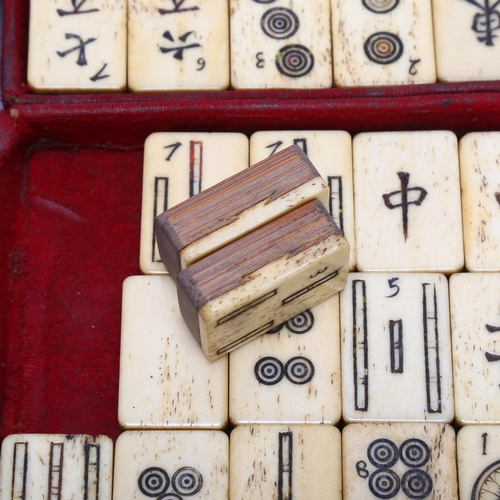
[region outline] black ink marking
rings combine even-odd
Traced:
[[[401,479],[401,487],[406,495],[411,499],[420,500],[424,499],[429,496],[433,488],[433,484],[431,476],[425,471],[418,469],[414,469],[406,472]]]
[[[264,33],[268,36],[275,39],[284,39],[289,38],[297,32],[299,28],[299,18],[291,9],[278,7],[267,10],[261,18],[261,27]]]
[[[99,9],[95,8],[87,10],[80,10],[83,5],[88,1],[86,0],[81,0],[78,4],[78,0],[71,0],[71,3],[73,7],[73,11],[66,11],[61,9],[57,9],[57,12],[61,17],[69,15],[84,14],[95,12],[99,12]]]
[[[362,0],[363,5],[368,9],[373,12],[379,14],[384,14],[389,12],[395,9],[399,5],[399,0]]]
[[[452,104],[453,100],[454,99],[448,98],[450,99],[444,99],[442,103],[442,107],[446,107]]]
[[[96,82],[96,81],[104,79],[110,76],[109,74],[107,75],[102,75],[102,74],[107,66],[107,63],[105,63],[103,67],[92,77],[90,77],[90,80]]]
[[[494,46],[493,40],[498,36],[493,32],[500,29],[500,12],[496,9],[500,3],[500,0],[494,0],[490,6],[490,0],[464,0],[478,8],[483,12],[475,14],[471,28],[475,32],[478,34],[477,39],[479,41],[487,46]]]
[[[390,468],[396,463],[399,457],[398,448],[395,443],[388,439],[380,438],[370,443],[367,452],[368,459],[375,467],[382,468]]]
[[[408,237],[408,207],[413,204],[417,206],[421,205],[427,195],[427,191],[423,188],[417,187],[408,188],[410,174],[406,172],[401,171],[396,173],[400,179],[401,185],[401,190],[382,195],[387,208],[391,209],[402,208],[403,231],[405,240],[406,241]],[[420,194],[418,198],[414,200],[409,200],[409,193],[415,191]],[[391,201],[391,197],[401,195],[401,202],[394,204]]]
[[[316,288],[330,280],[337,277],[340,269],[339,269],[331,273],[302,289],[287,297],[282,301],[282,306],[292,301]]]
[[[487,455],[486,449],[487,443],[487,438],[488,434],[487,433],[483,433],[481,437],[482,437],[482,455]]]
[[[257,62],[256,63],[256,67],[260,69],[265,67],[265,61],[263,57],[263,52],[259,52],[256,54],[256,58]]]
[[[397,320],[389,320],[390,340],[390,349],[391,369],[391,373],[403,373],[403,324],[401,319]]]
[[[160,47],[160,52],[165,53],[174,52],[173,57],[178,60],[183,60],[184,58],[183,56],[184,50],[200,47],[202,46],[198,43],[193,43],[183,46],[170,48]],[[190,35],[194,33],[194,31],[190,31],[178,37],[181,42],[186,43],[186,42]],[[170,32],[171,31],[167,31],[163,33],[163,37],[171,42],[175,41],[173,37]]]
[[[381,499],[390,499],[397,495],[400,489],[400,481],[398,475],[390,469],[378,469],[369,477],[369,488],[373,495]]]
[[[254,372],[255,376],[259,382],[265,385],[274,385],[281,381],[284,376],[285,372],[284,366],[280,360],[274,357],[270,356],[266,356],[258,360],[254,367]]]
[[[366,470],[367,465],[365,461],[361,460],[356,463],[356,469],[359,476],[360,477],[364,479],[366,479],[369,475],[369,473],[367,469]]]
[[[292,141],[294,145],[298,145],[303,151],[307,156],[307,142],[306,138],[296,138]]]
[[[78,45],[72,48],[65,51],[59,51],[55,52],[61,57],[64,57],[73,51],[78,50],[78,58],[76,64],[83,66],[87,65],[87,61],[85,55],[85,46],[90,43],[95,41],[95,38],[90,38],[85,41],[77,35],[68,33],[64,35],[66,39],[76,39],[80,42]]]
[[[319,275],[325,272],[326,270],[327,272],[328,267],[326,267],[322,269],[317,271],[315,274],[309,276],[310,279],[313,279]]]
[[[400,447],[399,451],[399,455],[403,463],[407,466],[413,468],[422,467],[430,460],[431,452],[427,444],[422,440],[415,438],[410,438],[412,439],[405,440]]]
[[[330,192],[329,201],[329,210],[330,214],[335,222],[339,228],[342,234],[344,234],[343,213],[343,197],[342,176],[328,176],[328,183]]]
[[[353,280],[352,285],[353,332],[353,368],[354,388],[355,396],[354,400],[355,404],[355,409],[359,411],[367,411],[369,399],[368,384],[368,343],[367,310],[366,285],[364,280]]]
[[[166,492],[170,484],[170,480],[168,474],[164,469],[157,467],[151,467],[144,470],[140,475],[138,481],[138,485],[141,492],[145,495],[151,497],[158,497]]]
[[[485,356],[488,362],[495,362],[500,360],[500,355],[498,355],[491,353],[487,352],[486,351]]]
[[[192,496],[199,492],[203,486],[203,476],[195,468],[186,466],[177,470],[172,477],[172,488],[180,495]]]
[[[164,147],[164,149],[172,148],[172,150],[168,156],[167,155],[166,161],[170,161],[172,157],[175,152],[182,144],[183,143],[177,142],[170,145]]]
[[[279,432],[279,467],[278,490],[278,500],[292,500],[292,474],[293,470],[292,466],[293,448],[293,433],[288,431],[288,432]]]
[[[423,283],[423,296],[422,300],[423,306],[423,326],[424,342],[425,364],[427,403],[427,411],[430,413],[440,413],[442,410],[441,393],[441,385],[439,347],[438,314],[437,305],[437,294],[435,285],[428,283]],[[426,290],[431,289],[430,295]]]
[[[200,71],[203,70],[206,64],[206,62],[204,58],[200,58],[197,60],[197,64],[200,66],[196,69],[196,71]]]
[[[173,4],[173,9],[163,9],[159,8],[158,10],[161,15],[172,14],[182,12],[199,10],[199,6],[186,7],[182,7],[186,0],[171,0]]]
[[[98,500],[99,496],[100,466],[100,445],[86,442],[84,446],[85,456],[84,488],[84,500]]]
[[[375,63],[385,65],[394,63],[400,58],[403,52],[403,44],[401,40],[397,35],[387,32],[377,32],[368,37],[364,44],[364,51],[369,60]]]
[[[410,61],[409,74],[413,76],[417,74],[417,70],[416,65],[422,60],[418,59],[410,59]]]
[[[278,149],[283,143],[283,141],[278,141],[274,143],[267,146],[266,145],[266,149],[269,148],[274,148],[269,155],[270,156],[272,156]]]
[[[169,177],[155,177],[153,211],[153,227],[154,225],[154,219],[168,209],[168,195]],[[153,230],[152,239],[152,262],[162,262],[156,243],[156,232]],[[167,159],[168,160],[173,153],[173,151]]]
[[[495,194],[495,198],[498,204],[500,205],[500,192],[496,192]]]
[[[310,310],[307,310],[302,313],[287,321],[285,325],[289,331],[295,334],[302,334],[306,333],[311,330],[314,324],[314,317]]]
[[[278,53],[275,58],[276,65],[279,72],[288,77],[297,78],[304,76],[311,72],[314,66],[314,57],[309,49],[302,45],[296,44],[284,46]]]
[[[63,474],[64,443],[60,442],[51,442],[50,449],[48,485],[48,491],[47,498],[50,500],[61,500],[61,490]]]
[[[396,288],[396,291],[391,295],[386,296],[386,298],[391,298],[397,296],[400,291],[400,286],[394,283],[399,280],[399,277],[395,277],[388,280],[389,289],[390,288]]]
[[[485,468],[477,478],[472,491],[471,500],[480,500],[485,498],[500,499],[500,459]]]
[[[217,326],[227,322],[244,313],[250,309],[256,307],[277,294],[277,289],[271,291],[264,295],[252,301],[224,316],[217,321]]]
[[[28,442],[16,442],[14,445],[13,455],[12,474],[11,500],[26,500],[26,487],[28,464]]]
[[[291,382],[298,385],[306,384],[313,378],[315,371],[313,363],[309,359],[301,356],[297,356],[292,358],[286,363],[285,368],[285,374],[287,379]]]
[[[273,325],[275,321],[270,321],[264,325],[252,331],[232,342],[221,348],[217,352],[217,354],[222,354],[230,350],[240,344],[243,343],[257,335],[270,329]]]
[[[203,154],[203,141],[194,141],[190,140],[190,181],[189,196],[191,197],[198,194],[202,191],[202,176]]]
[[[276,1],[277,0],[253,0],[255,3],[266,4],[272,3]]]

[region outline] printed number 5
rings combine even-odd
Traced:
[[[396,291],[391,295],[386,296],[386,298],[390,298],[395,296],[399,293],[400,289],[400,287],[394,283],[400,279],[397,277],[396,277],[388,280],[389,289],[390,288],[396,288]]]

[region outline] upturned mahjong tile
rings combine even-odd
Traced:
[[[327,88],[332,86],[332,69],[330,7],[329,0],[317,0],[313,2],[306,0],[230,0],[231,64],[231,86],[237,89],[264,88]]]
[[[323,178],[328,184],[330,191],[328,210],[350,244],[349,270],[353,270],[355,265],[354,204],[353,193],[352,166],[352,138],[346,131],[261,131],[253,134],[250,138],[250,164],[253,164],[293,144],[299,145],[307,155]]]
[[[34,91],[45,92],[75,92],[124,91],[126,86],[127,28],[127,7],[126,0],[31,0],[28,60],[28,84]]]
[[[457,433],[457,454],[460,500],[474,500],[489,499],[494,500],[500,497],[500,425],[473,425],[464,427]]]
[[[342,384],[343,417],[346,422],[375,421],[425,421],[450,422],[454,415],[452,368],[448,292],[448,283],[445,275],[433,273],[350,273],[347,284],[340,296],[341,318]]]
[[[334,74],[334,81],[336,86],[370,86],[436,82],[436,75],[431,4],[431,0],[332,0],[332,19]]]
[[[128,81],[130,90],[135,92],[148,91],[181,90],[219,90],[229,87],[229,37],[228,0],[128,0]]]
[[[171,276],[134,276],[126,279],[123,286],[122,313],[122,326],[118,407],[118,419],[122,427],[130,429],[138,428],[147,429],[155,428],[212,429],[224,428],[228,419],[228,362],[226,357],[210,363],[185,323],[179,310],[175,282]]]
[[[75,498],[111,500],[112,492],[113,442],[109,437],[103,436],[48,434],[16,434],[5,437],[2,444],[0,468],[0,500],[20,499],[25,500],[38,500],[42,498],[62,500],[70,500]]]
[[[116,440],[113,495],[114,499],[146,500],[152,498],[166,500],[193,499],[228,500],[228,452],[229,444],[227,435],[221,431],[128,431],[121,434]]]
[[[167,270],[161,259],[158,248],[154,231],[154,218],[163,212],[205,189],[214,185],[248,167],[248,140],[245,135],[237,133],[153,133],[146,139],[144,149],[144,159],[140,254],[140,267],[144,274],[166,274]]]
[[[344,494],[343,500],[364,500],[391,499],[397,500],[418,499],[445,499],[449,500],[458,499],[458,490],[456,464],[455,431],[450,425],[431,423],[401,423],[397,424],[383,423],[373,423],[361,424],[357,423],[348,425],[342,430],[342,459]]]
[[[457,421],[461,424],[500,423],[500,273],[463,273],[454,275],[450,279],[450,305],[452,328],[455,404]]]
[[[450,82],[465,81],[494,80],[500,78],[500,10],[498,2],[491,0],[432,0],[435,35],[437,74],[438,80]]]
[[[299,500],[317,498],[328,500],[341,500],[342,496],[341,452],[340,445],[341,438],[339,430],[335,427],[327,425],[282,426],[278,425],[241,425],[232,430],[230,437],[230,500],[294,499]]]
[[[255,340],[236,350],[230,354],[230,391],[229,396],[230,418],[234,424],[267,423],[299,424],[306,423],[337,423],[341,418],[340,375],[340,365],[339,300],[337,295],[282,324]]]
[[[416,132],[396,132],[362,133],[353,139],[353,161],[355,206],[356,260],[358,271],[428,271],[450,273],[459,271],[464,264],[457,138],[453,133],[445,131],[420,131]]]
[[[470,271],[500,271],[500,173],[498,166],[500,159],[500,133],[491,132],[489,133],[470,133],[462,138],[459,145],[462,194],[463,226],[464,236],[465,260],[466,268]]]

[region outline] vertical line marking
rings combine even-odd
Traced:
[[[11,500],[26,500],[26,485],[28,461],[28,442],[16,442],[14,446],[13,457],[12,479]]]
[[[203,142],[199,141],[190,141],[190,191],[189,195],[191,197],[201,192],[202,188],[202,174]]]
[[[344,235],[343,216],[343,197],[342,176],[328,176],[328,182],[330,191],[329,204],[329,210],[330,214],[341,231]]]
[[[63,469],[63,463],[64,443],[57,443],[51,442],[50,451],[49,471],[48,486],[48,500],[61,500],[61,492]]]
[[[353,369],[355,400],[355,409],[359,411],[367,411],[369,395],[368,390],[368,343],[366,285],[365,280],[353,280],[352,285],[353,328]]]
[[[99,484],[100,462],[100,445],[86,442],[85,445],[85,464],[84,487],[84,500],[98,500],[99,496]]]
[[[397,320],[389,320],[390,338],[390,348],[391,370],[392,373],[403,373],[403,324],[401,319]]]
[[[154,195],[153,218],[153,227],[154,229],[154,219],[168,209],[168,193],[169,177],[155,177]],[[152,262],[162,262],[160,257],[156,239],[156,234],[153,229],[152,241]]]
[[[288,432],[279,432],[279,468],[278,491],[278,500],[292,500],[292,464],[293,442],[293,433],[288,431]]]

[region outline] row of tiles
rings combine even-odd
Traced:
[[[366,271],[427,271],[448,273],[459,272],[464,266],[471,271],[500,271],[500,173],[498,166],[500,155],[500,133],[470,133],[458,141],[454,134],[447,131],[363,133],[352,138],[346,131],[265,131],[254,133],[249,139],[242,134],[220,133],[157,133],[150,136],[145,142],[141,230],[140,267],[144,274],[165,274],[166,269],[160,258],[154,232],[154,218],[167,209],[282,149],[294,143],[300,145],[330,187],[329,211],[350,244],[349,270]]]
[[[114,448],[111,439],[104,436],[41,434],[21,434],[8,436],[3,440],[0,467],[0,500],[37,500],[41,498],[64,500],[79,498],[94,500],[155,498],[159,500],[200,499],[223,500],[259,500],[274,498],[282,500],[320,498],[333,500],[386,499],[421,499],[474,500],[499,498],[500,490],[500,426],[466,426],[456,433],[448,424],[350,424],[341,431],[332,426],[239,426],[228,435],[220,431],[128,431],[119,436]]]
[[[365,86],[456,81],[492,80],[500,78],[498,31],[499,6],[486,0],[424,0],[158,0],[31,0],[28,81],[34,91],[122,91],[127,88],[132,91],[198,90],[267,88],[327,88],[333,86]]]

